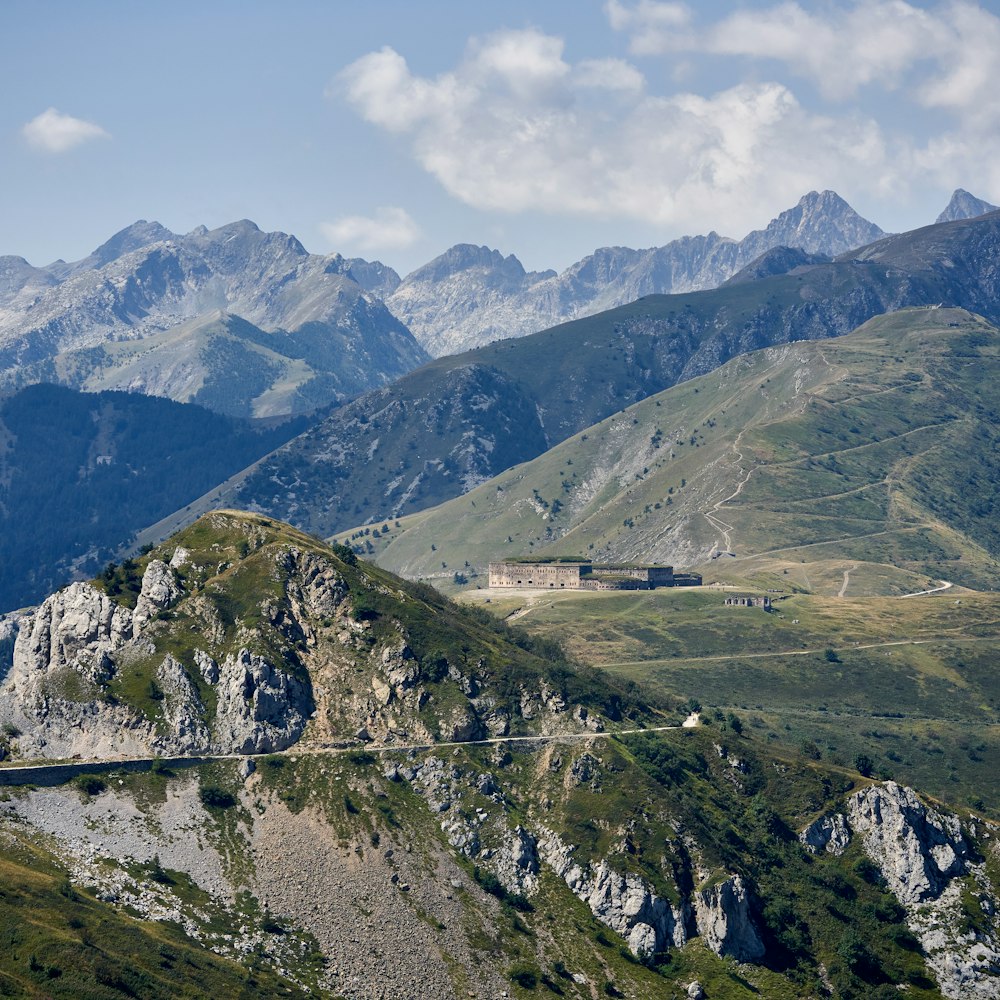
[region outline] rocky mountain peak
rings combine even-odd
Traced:
[[[823,253],[831,256],[872,242],[886,235],[881,228],[860,216],[845,200],[831,189],[820,192],[812,191],[803,196],[794,207],[779,214],[762,232],[750,233],[743,243],[754,248],[759,240],[762,250],[778,245],[800,248],[810,253]]]
[[[939,223],[974,218],[997,210],[998,207],[975,196],[964,189],[959,188],[954,191],[948,204],[935,221]]]
[[[60,282],[84,271],[95,270],[120,259],[125,255],[157,243],[178,239],[174,233],[156,221],[139,220],[116,233],[86,257],[78,261],[69,263],[59,260],[44,268]]]
[[[488,247],[471,244],[456,244],[427,264],[408,275],[404,281],[408,283],[417,280],[442,280],[448,277],[462,272],[475,270],[503,272],[507,277],[517,278],[522,277],[527,273],[515,255],[505,256],[499,251]]]

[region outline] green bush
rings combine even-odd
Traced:
[[[94,775],[82,774],[75,779],[75,783],[79,789],[89,796],[95,796],[105,791],[107,786],[105,781]]]
[[[533,990],[537,987],[541,974],[541,970],[534,966],[523,963],[519,963],[511,967],[508,971],[508,976],[509,980],[525,989]]]
[[[221,809],[233,808],[237,803],[236,798],[228,791],[217,785],[207,784],[200,787],[198,792],[200,801],[208,808]]]

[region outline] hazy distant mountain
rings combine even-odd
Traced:
[[[656,248],[637,250],[624,247],[601,248],[558,275],[551,271],[526,272],[517,259],[483,247],[459,245],[407,276],[387,300],[388,306],[433,356],[455,353],[499,339],[522,336],[568,320],[594,314],[650,294],[672,293],[714,288],[769,249],[779,246],[799,248],[809,253],[833,256],[883,237],[882,229],[861,217],[833,191],[810,192],[762,230],[754,231],[738,242],[712,232],[706,236],[686,237]]]
[[[294,236],[263,232],[246,219],[211,231],[201,227],[182,237],[155,223],[139,222],[117,234],[82,261],[33,268],[20,258],[0,258],[0,380],[13,385],[56,378],[71,385],[139,390],[188,402],[209,382],[216,385],[212,404],[225,412],[270,415],[305,410],[386,383],[422,363],[427,357],[405,327],[388,312],[379,296],[397,284],[399,275],[382,264],[309,254]],[[245,323],[226,321],[226,336],[206,336],[222,314]]]
[[[954,192],[948,205],[937,218],[937,223],[974,218],[995,211],[998,207],[974,196],[962,188],[958,188]]]
[[[55,385],[33,385],[0,400],[0,550],[0,612],[36,602],[68,578],[96,573],[135,532],[187,503],[280,444],[306,424],[302,417],[267,430],[190,405],[121,392],[83,393]]]

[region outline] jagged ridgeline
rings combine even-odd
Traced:
[[[18,744],[21,754],[51,756],[162,753],[257,753],[286,748],[302,738],[312,744],[340,740],[394,742],[454,741],[565,729],[576,731],[651,720],[653,712],[628,688],[614,689],[596,675],[562,664],[558,648],[509,630],[486,613],[459,609],[429,587],[411,584],[358,560],[347,548],[332,549],[289,527],[256,515],[216,511],[141,557],[109,568],[93,583],[76,583],[49,598],[21,624],[1,711],[21,732]]]

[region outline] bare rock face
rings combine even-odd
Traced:
[[[943,995],[953,1000],[997,1000],[1000,996],[1000,929],[995,918],[1000,906],[994,895],[983,863],[977,858],[957,816],[936,810],[922,801],[913,790],[890,781],[860,790],[848,799],[846,812],[820,817],[799,834],[801,843],[813,853],[824,850],[841,855],[854,835],[861,837],[863,850],[878,867],[892,892],[906,909],[908,927],[917,936]],[[972,893],[984,915],[979,927],[971,928],[962,900]]]
[[[548,832],[538,841],[539,855],[566,883],[576,896],[586,903],[596,918],[627,939],[632,950],[638,957],[684,945],[688,939],[684,905],[676,910],[668,900],[655,893],[645,880],[635,873],[622,874],[616,871],[604,859],[592,866],[575,862],[572,848],[566,846],[556,834]]]
[[[697,928],[699,933],[714,952],[721,956],[730,956],[739,961],[753,961],[763,956],[765,951],[758,932],[751,918],[749,894],[741,877],[737,874],[731,876],[722,883],[695,893],[694,902]]]
[[[12,666],[14,645],[20,628],[21,619],[25,616],[25,612],[18,611],[0,615],[0,682],[4,678]]]
[[[318,618],[334,616],[347,594],[347,587],[343,579],[330,562],[313,553],[303,552],[293,546],[281,558],[282,567],[288,572],[290,580],[289,596],[302,605],[309,614]]]
[[[894,894],[906,908],[908,926],[919,939],[942,993],[951,1000],[997,1000],[1000,996],[1000,929],[997,925],[998,902],[993,893],[982,862],[977,859],[964,834],[959,817],[930,808],[910,789],[890,781],[858,792],[848,800],[848,821],[853,832],[861,837],[865,852],[878,866]],[[970,893],[977,899],[984,918],[978,928],[968,928],[962,898]]]
[[[144,573],[140,593],[133,616],[136,625],[143,625],[159,612],[165,610],[178,600],[183,592],[171,567],[159,560],[151,560]]]
[[[528,895],[537,888],[540,865],[536,838],[522,826],[518,824],[502,845],[494,860],[494,866],[500,879],[509,890]]]
[[[47,756],[68,756],[74,753],[136,752],[145,748],[152,729],[146,720],[123,708],[96,700],[114,670],[113,653],[132,640],[134,628],[133,613],[87,583],[76,583],[52,596],[19,623],[11,670],[0,686],[0,716],[22,730],[18,742],[19,752]]]
[[[799,836],[800,841],[810,853],[815,854],[822,850],[839,857],[843,853],[849,844],[851,835],[844,815],[840,813],[820,817],[807,827]]]
[[[88,680],[95,682],[106,676],[109,666],[108,654],[133,637],[133,613],[88,583],[74,583],[64,590],[52,595],[28,618],[22,622],[15,648],[10,681],[17,686],[22,698],[37,701],[42,695],[41,688],[43,681],[57,671],[70,668]]]
[[[157,681],[163,693],[163,718],[169,736],[158,741],[163,747],[164,752],[175,753],[202,753],[210,744],[210,732],[202,717],[203,707],[196,688],[180,663],[168,653],[157,670]]]
[[[242,649],[236,654],[228,657],[221,666],[218,687],[218,703],[215,727],[216,734],[215,745],[224,752],[247,753],[266,753],[289,746],[300,737],[312,710],[312,700],[308,683],[274,666],[258,655]]]
[[[912,790],[890,781],[882,785],[874,785],[852,796],[847,806],[851,828],[862,836],[866,853],[877,863],[895,895],[905,906],[938,897],[951,880],[968,873],[969,848],[962,835],[960,822],[956,816],[939,813],[925,805]]]

